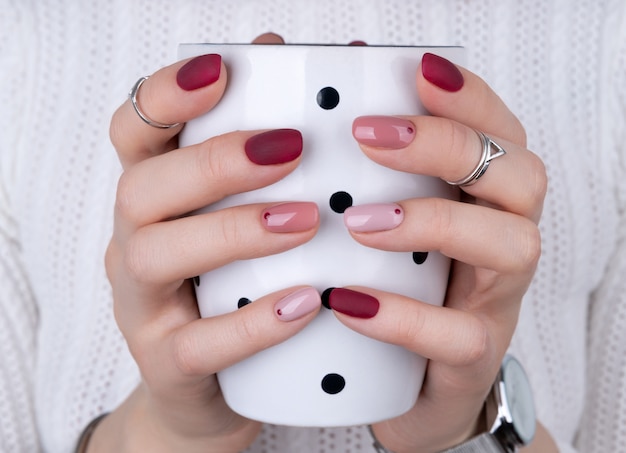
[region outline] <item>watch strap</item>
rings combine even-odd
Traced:
[[[487,432],[477,436],[461,444],[446,450],[440,453],[512,453],[505,450],[498,441],[492,434]]]

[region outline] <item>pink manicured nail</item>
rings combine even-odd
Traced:
[[[272,206],[264,210],[262,214],[262,222],[264,227],[271,232],[286,233],[305,231],[314,227],[319,221],[319,211],[316,203],[306,202],[294,202],[292,203],[285,203]]]
[[[308,287],[295,291],[277,302],[274,307],[275,312],[278,318],[282,321],[292,321],[300,318],[314,311],[320,307],[321,303],[321,298],[318,292],[313,287]]]
[[[381,203],[377,204],[370,204],[350,207],[344,213],[344,222],[347,228],[354,232],[369,232],[384,231],[393,229],[400,225],[404,218],[404,211],[399,205],[392,203],[386,204]]]
[[[442,89],[446,91],[453,92],[459,91],[464,86],[464,79],[462,74],[458,68],[451,62],[439,56],[429,53],[425,53],[422,58],[422,73],[425,79]]]
[[[245,152],[249,159],[254,163],[260,165],[269,165],[280,164],[295,160],[301,155],[303,147],[303,141],[301,133],[297,130],[291,129],[278,129],[264,132],[253,136],[248,139],[245,144]]]
[[[215,82],[219,79],[221,70],[221,56],[216,54],[209,54],[194,58],[189,61],[178,70],[177,77],[177,83],[179,87],[186,91],[190,91],[207,86]]]
[[[353,123],[353,135],[358,142],[362,144],[376,147],[392,149],[398,149],[406,147],[413,141],[416,132],[414,124],[408,120],[396,117],[386,116],[364,116],[355,119]]]

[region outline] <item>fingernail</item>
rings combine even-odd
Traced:
[[[265,228],[271,232],[286,233],[305,231],[314,227],[319,222],[319,212],[316,204],[309,202],[293,202],[291,203],[285,203],[272,206],[266,209],[262,213],[262,223]]]
[[[371,204],[349,207],[344,213],[344,222],[347,228],[354,232],[369,232],[384,231],[393,229],[400,225],[404,218],[404,211],[398,204],[392,203],[379,203],[377,204]]]
[[[219,79],[221,70],[221,56],[217,54],[209,54],[194,58],[181,67],[177,74],[177,83],[179,87],[186,91],[190,91],[207,86],[215,82]]]
[[[245,152],[249,159],[254,163],[260,165],[268,165],[285,163],[294,160],[300,156],[302,152],[303,143],[301,134],[298,130],[290,129],[277,129],[258,134],[249,138],[245,144]]]
[[[413,141],[416,132],[414,124],[408,120],[400,118],[388,116],[363,116],[355,119],[353,123],[353,135],[358,142],[365,145],[383,148],[394,149],[400,149],[406,147]]]
[[[332,309],[343,314],[353,317],[367,319],[374,317],[378,312],[380,304],[376,298],[370,295],[351,290],[341,288],[337,288],[331,291],[329,298],[329,304]]]
[[[455,65],[446,59],[431,53],[425,53],[422,58],[422,73],[425,79],[440,88],[446,91],[453,92],[459,91],[463,87],[464,83],[463,75]]]
[[[278,318],[282,321],[292,321],[300,318],[316,310],[321,304],[321,298],[318,292],[313,287],[308,287],[295,291],[277,302],[274,307],[274,310]]]

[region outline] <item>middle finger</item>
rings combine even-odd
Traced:
[[[528,273],[528,268],[534,268],[540,256],[541,244],[539,230],[536,224],[522,216],[477,205],[436,198],[406,200],[395,204],[379,204],[355,206],[347,209],[343,215],[346,225],[355,239],[363,245],[385,250],[403,252],[437,250],[449,257],[470,265],[491,270],[501,274]],[[401,212],[394,224],[391,214],[396,208]]]

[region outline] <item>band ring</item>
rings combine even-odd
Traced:
[[[138,104],[137,98],[139,90],[143,83],[150,77],[145,76],[140,78],[139,78],[132,88],[129,93],[129,97],[131,101],[133,107],[138,116],[147,124],[150,126],[161,129],[169,129],[180,125],[180,123],[168,124],[162,123],[152,120],[145,115],[141,110]]]
[[[476,130],[482,144],[482,151],[480,159],[475,168],[465,177],[456,181],[445,181],[450,185],[463,187],[475,184],[478,180],[486,171],[493,159],[504,155],[506,154],[506,150],[492,140],[492,139],[482,132]]]

